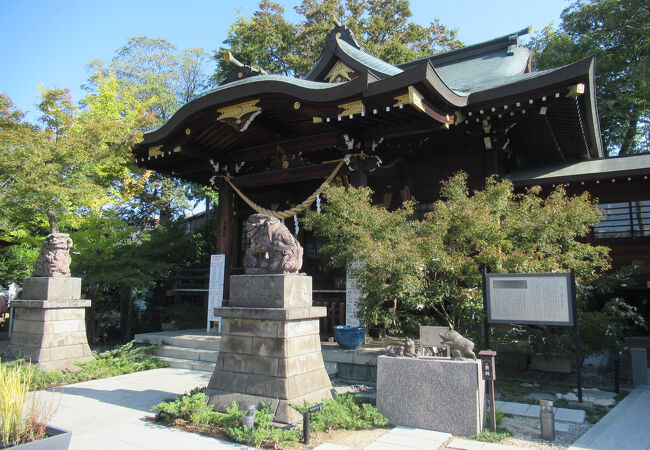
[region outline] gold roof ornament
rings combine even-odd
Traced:
[[[350,76],[356,74],[355,70],[351,68],[339,60],[338,60],[323,79],[331,83],[336,83],[345,81],[349,81],[353,78]]]
[[[218,109],[217,111],[219,114],[217,120],[224,122],[241,132],[245,131],[252,122],[254,118],[262,112],[261,106],[257,106],[260,100],[258,99],[248,101]]]

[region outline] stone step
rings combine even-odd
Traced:
[[[219,350],[221,340],[220,336],[186,333],[178,332],[178,334],[170,332],[162,332],[158,333],[153,333],[135,334],[135,342],[152,345],[165,345],[169,346],[190,348],[192,349]]]
[[[199,349],[166,345],[163,345],[156,349],[155,355],[164,357],[186,359],[190,360],[216,363],[219,351],[215,350]]]
[[[167,363],[170,367],[175,368],[208,372],[213,372],[216,364],[212,362],[191,360],[190,359],[174,358],[160,356],[156,356],[156,358],[162,361]]]

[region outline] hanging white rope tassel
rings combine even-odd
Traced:
[[[316,197],[316,205],[317,213],[321,214],[321,201],[319,193]]]
[[[299,225],[299,223],[297,215],[294,215],[295,230],[295,234],[296,236],[298,235],[300,230]]]

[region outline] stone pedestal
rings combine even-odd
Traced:
[[[230,306],[215,308],[215,316],[221,316],[223,321],[221,344],[216,366],[206,392],[209,397],[209,403],[222,412],[234,400],[240,405],[278,400],[275,407],[275,421],[283,423],[299,423],[303,416],[289,405],[331,398],[332,387],[324,366],[320,345],[319,328],[319,318],[326,315],[326,307],[312,307],[312,277],[290,274],[269,275],[237,275],[231,277]]]
[[[68,277],[37,277],[24,280],[22,298],[12,301],[13,313],[13,330],[9,350],[15,356],[30,360],[44,370],[71,369],[74,361],[87,361],[93,359],[87,341],[85,322],[85,308],[90,307],[92,301],[81,299],[81,279]]]
[[[480,361],[466,360],[455,360],[447,358],[415,358],[379,356],[377,363],[377,409],[394,425],[412,427],[451,433],[457,436],[467,436],[479,434],[483,430],[485,398],[485,383],[482,378]]]

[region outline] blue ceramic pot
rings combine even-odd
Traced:
[[[334,327],[334,331],[335,339],[339,346],[345,349],[353,350],[358,348],[365,342],[366,326],[344,326],[340,325]]]

